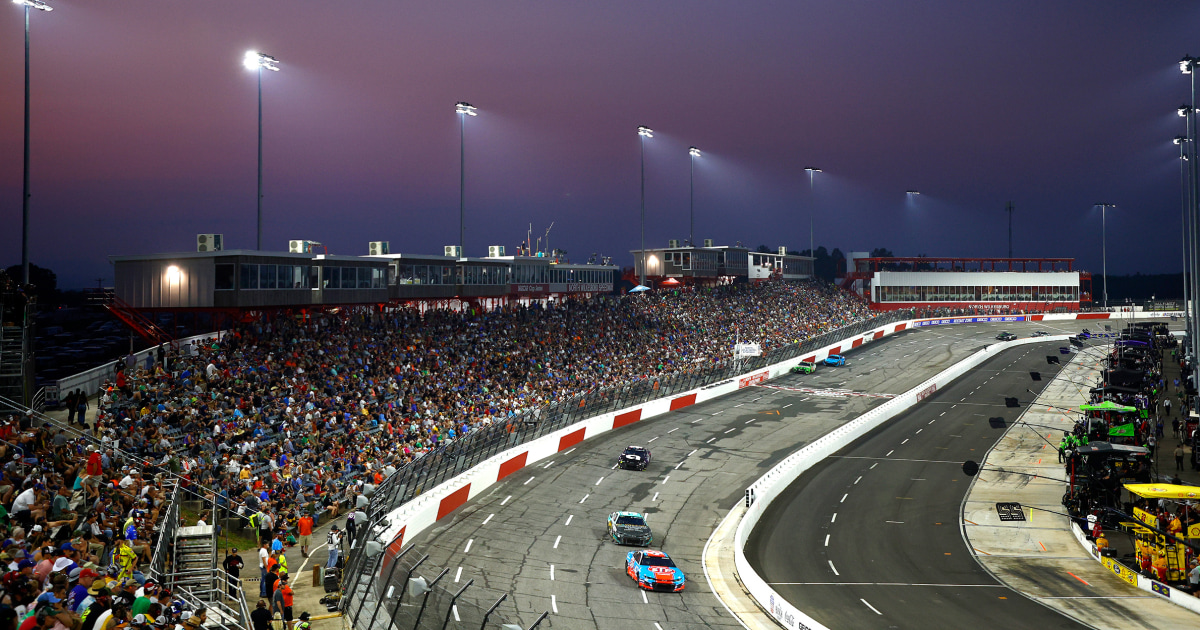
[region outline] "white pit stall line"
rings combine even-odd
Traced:
[[[466,545],[463,554],[469,553],[471,547],[473,543],[473,539],[469,539]]]
[[[552,565],[549,565],[550,576],[550,580],[554,582],[554,569],[555,565],[551,564]]]
[[[553,548],[557,549],[561,540],[562,536],[558,535],[554,543]]]
[[[573,515],[569,515],[565,523],[565,526],[569,526],[571,522],[573,519]]]
[[[558,611],[556,603],[556,597],[555,595],[551,595],[551,607],[554,614],[558,614]]]
[[[458,567],[456,573],[455,572],[454,583],[458,583],[460,579],[462,571],[462,566]]]
[[[652,500],[652,502],[656,502],[659,495],[659,493],[657,492],[653,495]]]

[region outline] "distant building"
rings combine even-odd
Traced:
[[[627,272],[625,278],[636,285],[640,277],[644,258],[646,283],[652,287],[683,285],[712,285],[764,280],[770,278],[789,280],[805,280],[813,277],[813,258],[788,254],[783,246],[775,253],[756,252],[740,246],[716,246],[706,239],[704,247],[680,246],[675,242],[664,248],[647,249],[643,257],[641,250],[632,250],[635,266]]]
[[[1033,258],[913,258],[899,257],[883,258],[861,257],[856,255],[848,259],[848,269],[841,286],[863,295],[875,310],[892,310],[912,308],[942,308],[1005,311],[1072,312],[1090,304],[1090,274],[1073,270],[1074,258],[1037,259]]]

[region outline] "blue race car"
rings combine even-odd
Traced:
[[[660,551],[640,550],[627,553],[626,568],[627,574],[637,583],[638,587],[646,590],[670,592],[678,592],[683,590],[685,585],[685,575],[673,562],[666,553]]]
[[[833,354],[824,359],[824,364],[828,366],[845,366],[846,360],[844,356],[836,354]]]

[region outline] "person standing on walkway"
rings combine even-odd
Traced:
[[[244,562],[238,553],[237,548],[233,548],[230,554],[223,560],[223,566],[228,576],[228,594],[230,598],[235,598],[236,589],[240,584],[240,571],[244,566]]]
[[[299,536],[299,544],[301,548],[302,557],[307,558],[310,545],[313,526],[313,519],[310,514],[306,513],[298,520],[297,525]]]
[[[327,540],[328,550],[328,555],[326,568],[336,568],[340,553],[340,546],[342,535],[335,524],[329,532]]]
[[[1180,444],[1175,447],[1174,453],[1176,464],[1176,470],[1184,470],[1183,462],[1184,460],[1184,450],[1182,444]]]
[[[269,554],[268,547],[269,543],[265,542],[260,544],[258,552],[260,575],[260,597],[264,598],[267,597],[266,584],[266,580],[268,565]]]
[[[75,418],[77,411],[76,406],[76,397],[74,392],[68,392],[62,402],[66,408],[68,415],[67,422],[68,426],[75,424]]]

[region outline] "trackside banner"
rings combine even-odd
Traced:
[[[919,327],[948,324],[985,323],[1022,322],[1027,320],[1026,316],[981,316],[979,317],[973,317],[951,318],[923,320],[918,320],[913,323],[913,327]]]

